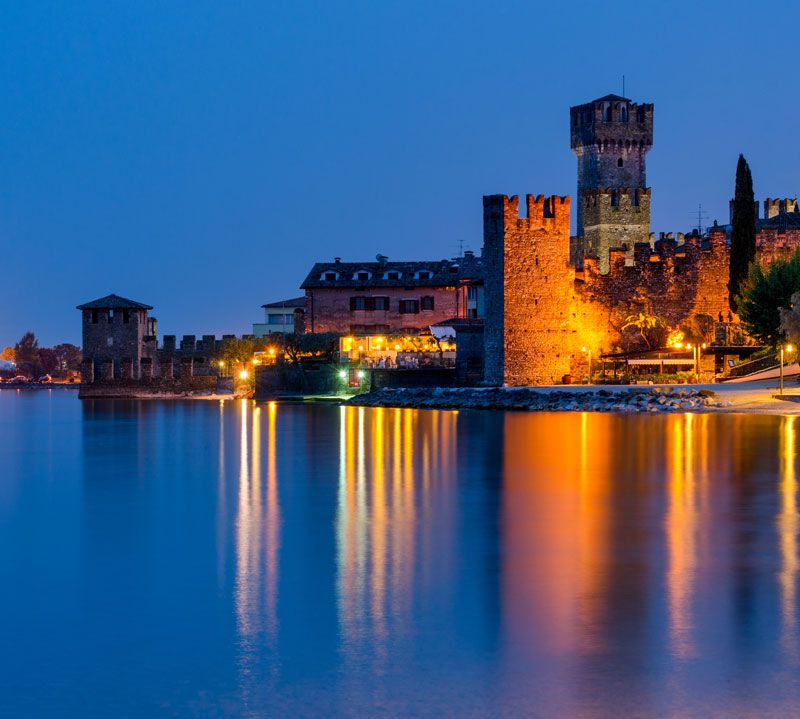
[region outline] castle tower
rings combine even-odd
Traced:
[[[597,257],[603,274],[609,271],[608,250],[621,247],[632,259],[634,243],[648,241],[650,221],[649,190],[646,185],[646,155],[652,146],[653,126],[653,105],[632,103],[629,99],[611,94],[588,103],[570,108],[571,147],[578,160],[577,242],[573,247],[572,263],[580,266],[585,255]],[[646,192],[647,202],[642,202]]]
[[[574,273],[568,264],[570,217],[570,197],[526,196],[526,217],[519,217],[519,200],[517,196],[493,195],[483,197],[484,214],[485,320],[485,379],[492,384],[513,386],[556,383],[570,371],[570,358],[577,340],[571,325],[572,310],[571,303]]]
[[[82,314],[83,383],[100,380],[129,379],[139,379],[145,338],[155,325],[148,316],[150,306],[112,294],[78,306]]]

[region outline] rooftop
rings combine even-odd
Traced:
[[[293,308],[298,307],[305,308],[307,304],[307,298],[303,296],[293,298],[269,303],[265,303],[261,307],[266,309],[281,308]]]
[[[107,309],[128,309],[153,310],[152,306],[133,301],[115,294],[111,294],[78,306],[77,309],[82,310]]]
[[[466,280],[482,280],[482,260],[469,252],[462,257],[447,260],[425,261],[403,261],[393,262],[386,259],[370,262],[342,262],[338,260],[333,262],[315,264],[301,285],[301,289],[326,288],[426,287],[441,287],[452,286]],[[366,276],[359,279],[360,273]]]

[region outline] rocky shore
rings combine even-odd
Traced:
[[[725,405],[713,390],[692,388],[646,387],[603,389],[585,387],[568,389],[523,387],[519,388],[384,388],[353,397],[347,404],[359,406],[440,409],[488,409],[530,411],[656,412],[697,411],[719,408]]]

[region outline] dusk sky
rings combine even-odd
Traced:
[[[75,305],[112,292],[154,305],[161,334],[250,332],[264,302],[295,296],[313,261],[372,259],[379,251],[393,259],[438,259],[481,248],[483,194],[575,194],[576,161],[569,148],[569,107],[621,89],[634,101],[655,103],[654,147],[647,160],[655,232],[689,230],[700,202],[712,219],[726,221],[738,152],[744,152],[753,171],[756,198],[798,195],[796,48],[790,38],[800,19],[796,3],[739,4],[728,2],[583,3],[391,2],[171,2],[165,0],[119,3],[5,2],[0,32],[2,127],[0,134],[0,231],[2,238],[0,297],[0,346],[12,344],[29,328],[46,344],[80,340],[80,318]]]

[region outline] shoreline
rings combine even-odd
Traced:
[[[800,390],[796,386],[786,389],[783,397],[777,396],[778,388],[767,381],[743,385],[714,384],[710,385],[585,385],[522,387],[453,388],[384,388],[353,397],[344,403],[351,406],[361,406],[453,410],[548,411],[574,411],[636,413],[664,413],[687,412],[768,414],[800,414]]]

